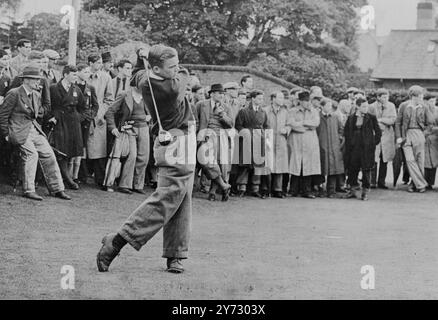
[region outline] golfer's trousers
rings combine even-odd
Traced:
[[[156,138],[154,145],[154,155],[158,169],[158,174],[157,189],[136,209],[122,226],[119,233],[131,246],[138,250],[144,245],[163,227],[163,258],[179,258],[183,259],[187,258],[189,239],[191,230],[192,200],[192,194],[194,174],[196,162],[195,158],[191,161],[178,161],[176,164],[169,160],[169,154],[166,150],[173,145],[188,145],[186,152],[188,154],[196,154],[196,136],[185,135],[176,137],[176,141],[172,142],[170,146],[161,146]],[[176,147],[176,152],[183,148]]]
[[[419,129],[408,129],[406,135],[406,142],[403,147],[403,151],[406,159],[406,163],[413,183],[417,189],[421,189],[426,187],[427,183],[424,177],[425,146],[425,137],[423,131]]]

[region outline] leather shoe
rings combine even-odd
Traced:
[[[71,197],[67,195],[64,191],[60,191],[60,192],[55,193],[55,197],[65,200],[71,200]]]
[[[380,184],[378,186],[379,189],[384,189],[385,190],[389,189],[386,185]]]
[[[208,196],[208,200],[211,201],[215,201],[216,199],[216,198],[215,194],[209,194]]]
[[[315,195],[311,194],[312,193],[308,193],[303,196],[303,197],[309,199],[315,199],[316,198]]]
[[[132,191],[126,188],[119,188],[118,191],[122,193],[128,194],[132,194]]]
[[[227,202],[229,200],[230,194],[231,189],[229,189],[224,191],[223,192],[222,197],[222,201],[225,202]]]
[[[102,240],[102,246],[97,255],[96,261],[99,272],[107,272],[110,265],[114,259],[119,253],[120,251],[115,249],[113,245],[113,240],[116,235],[117,234],[107,234]]]
[[[68,188],[72,190],[79,190],[79,185],[76,183],[72,181],[73,182],[66,183],[67,188]]]
[[[252,192],[252,196],[257,198],[264,199],[267,197],[265,195],[260,193],[261,192]]]
[[[36,193],[34,192],[28,192],[30,193],[25,193],[24,196],[25,197],[32,200],[42,201],[44,199]]]
[[[134,192],[137,193],[144,195],[147,193],[142,189],[133,189]]]
[[[179,273],[177,274],[184,272],[184,269],[182,263],[182,259],[176,258],[168,258],[167,261],[167,272],[175,273]]]
[[[285,197],[283,193],[281,192],[274,192],[273,195],[274,198],[284,199]]]

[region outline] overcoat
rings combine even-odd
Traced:
[[[112,84],[112,80],[109,74],[102,71],[100,71],[90,76],[89,84],[95,88],[99,107],[97,114],[94,120],[90,125],[89,136],[86,147],[87,151],[87,157],[90,159],[98,159],[107,157],[107,124],[104,116],[110,106],[114,101],[114,97]]]
[[[377,117],[380,128],[382,132],[382,136],[380,144],[376,146],[375,161],[377,164],[380,160],[380,155],[382,152],[382,158],[385,163],[389,162],[393,160],[395,156],[395,137],[394,126],[396,121],[397,115],[396,109],[393,103],[389,102],[384,106],[379,102],[376,101],[374,104],[370,105],[369,113],[373,114]]]
[[[334,113],[326,115],[321,112],[320,115],[320,124],[317,129],[317,132],[319,140],[321,164],[321,174],[324,176],[344,174],[344,167],[343,154],[341,148],[341,139],[343,139],[343,125],[342,118],[335,114]]]
[[[288,138],[289,164],[289,173],[295,176],[300,176],[302,171],[302,175],[305,176],[317,175],[321,174],[321,166],[319,142],[316,130],[320,123],[320,119],[319,112],[314,108],[306,109],[302,106],[298,106],[289,110],[287,124],[290,128],[291,132]]]
[[[98,104],[96,92],[95,88],[87,83],[82,84],[78,84],[78,86],[81,90],[85,99],[85,111],[81,115],[82,137],[83,135],[84,146],[86,146],[90,131],[90,127],[93,123],[98,111]]]
[[[438,107],[434,107],[433,109],[429,107],[430,113],[433,120],[433,124],[429,126],[425,131],[426,142],[425,145],[425,167],[430,169],[438,167]]]
[[[375,165],[375,149],[381,140],[381,131],[375,116],[371,114],[365,114],[364,117],[362,126],[360,130],[360,137],[359,141],[354,140],[355,135],[357,115],[355,114],[348,117],[344,130],[345,142],[345,167],[349,170],[356,168],[359,168],[363,170],[371,170]]]
[[[271,107],[269,107],[267,112],[269,128],[272,130],[272,143],[273,161],[271,169],[271,173],[278,174],[289,173],[289,164],[287,142],[287,137],[290,132],[290,127],[287,126],[287,116],[288,112],[285,106],[280,107],[277,112],[272,105]],[[287,133],[281,133],[284,128]]]
[[[57,121],[53,133],[53,141],[52,143],[55,148],[66,154],[68,158],[83,156],[83,140],[81,126],[81,115],[86,109],[86,100],[80,88],[73,84],[72,84],[67,92],[60,80],[57,84],[52,84],[50,87],[50,94],[52,106],[52,115]]]
[[[260,107],[256,113],[251,101],[248,106],[240,110],[236,118],[235,127],[238,133],[235,138],[235,142],[234,163],[237,163],[241,166],[246,166],[264,171],[265,165],[265,129],[269,128],[267,113]],[[263,174],[261,172],[255,174]]]

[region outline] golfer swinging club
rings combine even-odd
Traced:
[[[195,165],[195,161],[169,161],[167,149],[172,146],[173,150],[186,146],[189,152],[196,152],[196,134],[190,135],[189,131],[194,130],[195,120],[188,101],[184,98],[189,79],[189,73],[184,69],[180,69],[177,51],[173,48],[162,45],[155,45],[150,48],[148,59],[150,70],[140,70],[133,79],[141,91],[152,118],[154,125],[152,132],[159,137],[154,142],[154,156],[158,170],[158,182],[156,191],[149,196],[128,218],[116,233],[106,235],[102,241],[102,246],[97,255],[97,267],[100,272],[106,272],[114,258],[118,255],[123,246],[128,243],[138,251],[144,245],[163,227],[163,258],[167,258],[167,272],[178,273],[183,272],[182,260],[187,258],[191,223],[192,205],[192,193]]]

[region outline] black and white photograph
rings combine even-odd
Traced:
[[[163,319],[192,319],[238,315],[243,319],[265,319],[276,310],[268,301],[337,300],[438,300],[438,293],[438,0],[0,0],[0,300],[114,300],[169,301],[159,311]]]

